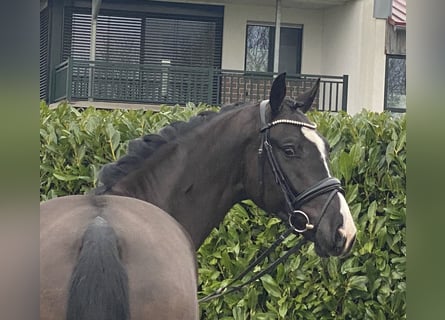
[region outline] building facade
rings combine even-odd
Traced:
[[[387,70],[400,69],[400,65],[388,60],[388,54],[394,55],[394,40],[400,48],[404,46],[399,36],[392,40],[391,8],[394,4],[390,1],[368,0],[215,0],[188,1],[108,0],[96,1],[97,19],[92,18],[92,0],[41,0],[41,98],[51,103],[63,100],[75,101],[152,104],[195,102],[219,104],[250,100],[260,100],[266,97],[274,75],[285,70],[288,75],[289,95],[295,95],[311,85],[318,76],[322,79],[319,96],[316,102],[318,109],[330,111],[346,110],[352,114],[364,108],[378,112],[395,105],[395,95],[401,95],[400,89],[390,85],[396,76],[386,77]],[[390,6],[385,11],[378,8],[385,4]]]

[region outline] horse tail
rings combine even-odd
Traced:
[[[130,315],[128,285],[128,277],[125,269],[120,260],[117,235],[107,221],[101,217],[96,217],[92,223],[88,226],[83,236],[80,252],[70,280],[67,307],[67,320],[130,320]]]

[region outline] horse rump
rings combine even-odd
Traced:
[[[94,220],[87,228],[83,236],[82,243],[77,261],[70,279],[67,309],[67,320],[130,320],[128,285],[128,278],[127,273],[120,260],[117,236],[113,229],[104,218],[98,216]]]

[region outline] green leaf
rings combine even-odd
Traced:
[[[283,319],[285,319],[288,312],[288,306],[287,304],[283,302],[284,303],[279,304],[279,316]]]
[[[261,281],[266,291],[271,295],[275,297],[280,298],[281,296],[281,291],[278,285],[272,277],[272,276],[268,274],[261,277]]]
[[[385,156],[386,161],[389,166],[394,159],[395,157],[395,147],[396,143],[395,141],[391,141],[387,146]]]
[[[246,314],[245,309],[237,306],[233,308],[233,319],[236,320],[245,320],[246,318]]]
[[[114,151],[116,151],[119,146],[120,142],[120,133],[117,131],[115,131],[112,136],[111,139],[111,145]]]
[[[353,165],[351,156],[347,153],[345,152],[341,152],[339,158],[338,157],[339,168],[340,172],[344,178],[346,183],[350,182],[352,171],[352,167]]]
[[[351,203],[357,198],[358,194],[359,185],[357,184],[348,185],[348,186],[346,190],[346,199],[347,203]]]
[[[359,144],[354,144],[351,148],[350,152],[349,152],[351,159],[351,164],[355,165],[356,166],[361,164],[361,161],[364,156],[364,148]]]
[[[76,176],[67,174],[53,173],[53,176],[57,179],[62,181],[66,181],[83,180],[90,180],[90,177],[86,176]]]
[[[327,268],[330,278],[335,279],[338,277],[337,262],[339,261],[335,259],[329,259],[327,263]]]
[[[367,216],[369,220],[370,221],[374,221],[376,215],[377,207],[377,202],[374,200],[369,206],[367,212]]]
[[[367,287],[368,279],[366,276],[352,276],[349,280],[348,284],[350,288],[355,289],[362,291],[367,291]]]

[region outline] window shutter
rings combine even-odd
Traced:
[[[39,55],[40,59],[39,64],[39,81],[40,87],[39,98],[42,100],[48,101],[48,92],[49,68],[48,64],[49,56],[49,11],[48,7],[40,11],[40,50]]]
[[[149,83],[161,82],[161,87],[157,90],[147,87],[150,100],[170,103],[201,102],[218,103],[218,77],[212,74],[213,68],[219,69],[221,65],[221,52],[222,26],[221,19],[206,19],[194,17],[174,16],[167,17],[146,17],[144,31],[143,64],[162,66],[157,73],[146,74],[145,80]]]
[[[121,63],[140,63],[141,37],[142,19],[138,17],[129,17],[117,16],[99,15],[97,23],[96,59],[96,61],[103,61]]]
[[[179,18],[150,18],[145,19],[144,63],[161,63],[162,60],[170,60],[172,65],[177,66],[206,67],[219,67],[221,44],[217,42],[219,31],[216,21],[209,21],[187,20]]]
[[[130,63],[140,63],[141,32],[141,18],[136,18],[115,16],[99,15],[97,22],[96,49],[96,61],[100,61]],[[90,52],[91,24],[91,15],[84,13],[72,13],[71,19],[67,19],[66,29],[71,30],[65,38],[65,42],[64,59],[71,57],[76,60],[89,60]]]
[[[216,103],[218,98],[218,81],[211,68],[221,68],[222,34],[222,17],[157,13],[104,11],[98,17],[97,23],[95,80],[94,97],[98,99],[160,103],[184,103],[190,101],[199,102],[203,101]],[[77,9],[66,10],[65,20],[64,59],[71,58],[78,61],[88,61],[90,48],[91,16],[87,10]],[[73,97],[82,97],[86,94],[88,71],[86,66],[81,69],[73,69]],[[116,67],[101,67],[100,62],[115,63]]]

